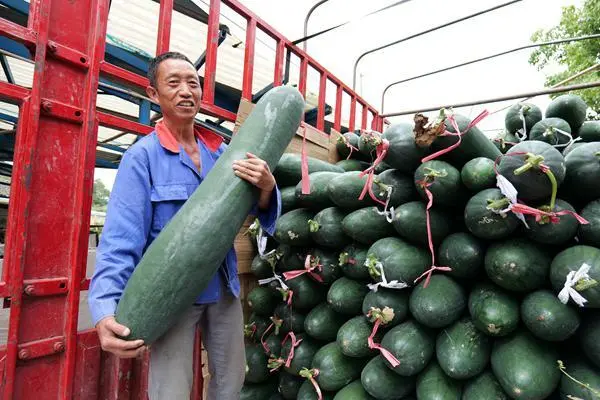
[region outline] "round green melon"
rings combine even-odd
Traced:
[[[494,161],[484,157],[479,157],[471,160],[464,165],[461,171],[461,179],[464,185],[470,190],[474,192],[478,192],[485,189],[496,187],[496,175],[494,169]]]
[[[579,229],[578,236],[582,244],[593,246],[600,248],[600,199],[591,202],[583,208],[580,215],[589,222],[586,224],[580,224]]]
[[[524,324],[535,336],[541,339],[549,341],[561,341],[565,340],[574,334],[578,328],[580,323],[578,313],[571,306],[563,304],[554,293],[546,290],[540,290],[529,294],[523,301],[521,305],[521,313]]]
[[[365,390],[376,399],[387,400],[403,399],[415,389],[415,378],[402,376],[395,373],[387,366],[382,356],[379,355],[375,357],[366,365],[361,374],[361,383]]]
[[[584,122],[586,118],[588,106],[582,98],[575,94],[564,94],[553,99],[546,109],[545,116],[547,118],[554,117],[563,119],[568,122],[573,132],[576,132]]]
[[[381,346],[391,352],[400,363],[398,366],[394,367],[386,360],[384,361],[386,365],[396,373],[402,376],[414,376],[423,370],[427,365],[434,355],[435,345],[435,336],[433,331],[413,320],[409,320],[389,330],[384,336],[381,342]]]
[[[496,286],[485,283],[480,283],[475,286],[471,292],[469,297],[468,306],[470,315],[475,326],[481,331],[487,335],[496,337],[505,336],[513,332],[517,328],[520,318],[518,301],[515,299],[513,294],[508,293]]]
[[[441,328],[450,325],[458,319],[467,305],[467,300],[463,289],[451,278],[447,276],[438,274],[432,276],[427,287],[424,288],[425,278],[413,289],[409,299],[409,308],[414,318],[424,325],[433,328]]]
[[[558,118],[544,118],[533,126],[529,135],[529,140],[535,140],[545,142],[553,146],[561,147],[570,142],[570,138],[563,133],[571,134],[571,129],[569,125],[565,120]]]
[[[474,278],[482,268],[485,254],[485,248],[482,242],[474,236],[468,233],[462,232],[458,232],[448,236],[443,240],[438,249],[439,259],[439,264],[453,269],[447,275],[458,278]]]
[[[566,249],[559,253],[552,261],[550,272],[550,279],[555,292],[559,293],[563,288],[569,272],[579,270],[583,264],[588,264],[591,268],[588,273],[590,278],[600,283],[600,249],[594,247],[583,245],[578,245]],[[585,308],[600,308],[600,285],[579,289],[575,288],[587,301]]]
[[[525,120],[526,132],[529,132],[534,125],[542,119],[542,112],[539,107],[531,103],[519,102],[510,107],[505,114],[505,129],[512,134],[523,128],[523,119]],[[524,115],[522,120],[521,114]]]

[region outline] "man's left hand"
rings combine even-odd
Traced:
[[[247,159],[235,161],[233,164],[234,173],[239,177],[251,183],[262,191],[268,193],[272,192],[276,184],[275,179],[269,168],[268,164],[264,161],[251,153],[247,153]]]

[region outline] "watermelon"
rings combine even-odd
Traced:
[[[304,328],[307,334],[313,338],[325,342],[331,342],[336,340],[338,329],[348,320],[347,316],[337,313],[328,303],[321,303],[315,307],[306,315],[304,323]]]
[[[279,293],[270,287],[261,286],[257,286],[248,293],[247,300],[249,306],[252,311],[258,315],[265,316],[271,316],[281,298]]]
[[[306,274],[304,274],[291,279],[284,281],[291,291],[293,291],[292,300],[292,304],[295,309],[301,311],[307,311],[318,305],[320,303],[325,300],[326,293],[323,287],[317,282]]]
[[[336,391],[341,389],[354,380],[360,377],[361,371],[365,364],[364,360],[360,358],[356,358],[345,356],[336,342],[325,345],[318,350],[313,359],[312,368],[317,369],[319,373],[316,378],[317,381],[322,390],[329,391]]]
[[[552,192],[552,185],[550,180],[546,173],[542,172],[540,165],[545,165],[553,174],[559,188],[565,178],[565,161],[561,153],[550,144],[540,141],[531,140],[522,142],[511,148],[501,160],[498,167],[498,172],[510,181],[517,190],[519,199],[527,201],[534,201],[543,200],[549,197]]]
[[[545,116],[547,118],[554,117],[563,119],[568,122],[573,132],[577,131],[585,121],[588,107],[584,100],[580,96],[573,94],[564,94],[553,99],[546,109]]]
[[[594,247],[583,245],[578,245],[566,249],[559,253],[552,261],[550,272],[550,279],[555,292],[559,293],[562,289],[570,271],[578,271],[583,264],[588,264],[591,268],[588,273],[590,279],[600,283],[600,249]],[[585,282],[579,282],[574,288],[588,301],[584,304],[586,308],[600,308],[600,285],[593,285],[586,287]],[[579,285],[584,287],[578,288]]]
[[[367,393],[363,387],[360,380],[356,380],[343,388],[335,394],[334,400],[377,400]]]
[[[371,360],[364,368],[361,374],[361,383],[365,390],[376,399],[387,400],[403,399],[415,389],[415,378],[402,376],[395,373],[387,367],[385,362],[382,356],[378,355]]]
[[[600,121],[585,121],[579,129],[577,134],[580,139],[584,142],[600,142]]]
[[[576,359],[567,361],[565,368],[570,377],[565,374],[561,377],[560,388],[561,399],[575,398],[586,400],[597,400],[600,396],[600,371],[593,368],[582,359]]]
[[[421,164],[414,173],[414,182],[418,192],[422,199],[429,201],[423,186],[425,184],[429,184],[428,188],[433,196],[434,201],[434,205],[443,206],[454,206],[462,200],[462,184],[460,172],[450,164],[446,162],[437,160],[433,160]]]
[[[415,139],[413,131],[413,125],[408,123],[397,123],[389,126],[384,132],[382,137],[389,141],[389,148],[385,158],[385,162],[394,168],[406,173],[413,174],[421,162],[422,157],[426,154],[425,150],[421,148],[415,143]]]
[[[340,327],[337,336],[337,343],[344,355],[351,357],[365,357],[372,356],[377,352],[368,347],[368,339],[373,329],[373,324],[364,316],[358,316],[349,320]],[[378,341],[382,338],[378,337],[375,341]],[[380,332],[378,332],[378,336],[382,336]]]
[[[245,383],[262,383],[267,381],[270,376],[269,370],[267,366],[268,358],[264,350],[260,344],[246,344],[245,348],[246,362],[246,366]]]
[[[350,171],[339,175],[330,181],[327,188],[328,193],[331,200],[334,204],[343,209],[350,210],[354,210],[375,204],[375,203],[367,193],[363,200],[359,200],[359,196],[360,196],[367,180],[367,176],[361,176],[362,173],[358,171]],[[373,189],[376,193],[377,188],[374,184]]]
[[[321,210],[325,208],[334,206],[335,205],[330,199],[328,191],[328,183],[334,178],[340,175],[340,173],[332,172],[323,171],[319,172],[315,172],[309,175],[310,189],[310,194],[302,194],[302,182],[298,183],[295,189],[295,194],[298,204],[302,207],[310,208],[316,210]]]
[[[354,244],[352,244],[345,247],[340,254],[339,261],[339,265],[344,275],[351,279],[364,280],[369,279],[369,271],[365,265],[368,248]]]
[[[340,157],[345,159],[349,157],[351,153],[355,155],[358,148],[359,136],[353,132],[347,132],[337,138],[336,144],[336,148],[338,153]],[[349,145],[355,148],[353,149],[350,148]]]
[[[314,218],[314,212],[305,208],[299,208],[282,215],[278,218],[274,235],[275,239],[281,244],[286,244],[292,246],[307,246],[312,244],[308,221]]]
[[[369,167],[369,164],[363,161],[358,160],[354,159],[346,159],[340,161],[336,163],[336,166],[341,167],[345,172],[356,171],[363,171]]]
[[[368,159],[376,159],[376,150],[377,146],[381,143],[381,133],[374,131],[370,131],[368,132],[363,132],[359,137],[358,147],[360,154],[364,156]]]
[[[409,241],[426,246],[429,240],[428,236],[426,220],[426,205],[420,201],[414,201],[403,204],[395,210],[395,215],[392,224],[401,237]],[[438,244],[451,232],[453,219],[445,212],[436,208],[429,209],[431,236],[434,245]]]
[[[540,288],[544,285],[549,274],[551,258],[544,249],[529,241],[521,239],[509,239],[491,244],[486,253],[484,262],[486,271],[490,279],[499,286],[511,291],[522,292],[528,292]]]
[[[481,400],[485,399],[496,400],[509,400],[509,398],[504,391],[496,378],[491,371],[485,371],[485,372],[467,382],[464,387],[462,400]]]
[[[245,383],[240,393],[240,400],[248,400],[265,399],[269,399],[269,396],[277,390],[277,381],[273,380],[266,383],[256,384]]]
[[[404,321],[408,315],[408,303],[409,295],[408,291],[394,289],[378,288],[378,291],[371,291],[365,296],[362,307],[363,315],[367,316],[373,307],[382,310],[386,307],[391,308],[394,312],[394,318],[384,326],[388,328],[394,327]]]
[[[397,169],[389,169],[379,174],[375,180],[375,185],[380,189],[376,192],[381,200],[385,202],[387,198],[387,194],[388,186],[392,190],[389,202],[389,206],[397,207],[412,200],[417,198],[416,190],[411,176]]]
[[[565,120],[558,118],[545,118],[535,124],[531,130],[529,137],[530,140],[535,140],[545,142],[557,147],[563,147],[570,142],[570,137],[563,133],[571,134],[571,129],[569,125]]]
[[[510,204],[510,202],[502,193],[499,189],[485,189],[472,197],[468,202],[464,211],[464,217],[465,223],[469,231],[478,238],[492,240],[507,238],[518,228],[519,221],[515,215],[511,212],[505,211]]]
[[[434,354],[435,344],[435,335],[430,329],[413,320],[409,320],[398,325],[388,331],[384,336],[381,342],[381,346],[391,352],[400,363],[397,367],[392,367],[388,360],[384,360],[385,364],[396,373],[402,376],[412,376],[416,375],[423,370],[432,358]]]
[[[431,265],[431,257],[424,249],[411,245],[396,237],[387,237],[376,242],[370,247],[367,253],[367,265],[372,276],[376,281],[381,281],[381,277],[380,272],[377,268],[377,263],[381,263],[383,269],[388,282],[396,280],[410,284],[426,270]]]
[[[380,239],[390,236],[394,233],[394,229],[392,225],[388,223],[385,216],[378,213],[379,210],[375,207],[367,207],[352,212],[346,216],[342,222],[343,229],[345,233],[357,242],[366,245],[370,245]]]
[[[572,195],[576,197],[579,201],[585,202],[595,200],[600,198],[600,185],[597,183],[600,182],[600,142],[595,142],[591,143],[586,143],[578,147],[569,153],[565,158],[565,162],[567,170],[565,183]]]
[[[600,342],[598,339],[600,336],[600,312],[597,311],[592,313],[588,313],[585,317],[578,333],[578,338],[580,341],[581,348],[583,352],[587,357],[595,366],[596,368],[600,368]]]
[[[271,323],[269,318],[252,313],[248,318],[247,322],[244,327],[246,335],[245,336],[255,341],[259,341],[262,336],[267,328]]]
[[[474,278],[483,267],[485,248],[482,242],[474,236],[468,233],[463,232],[459,232],[447,236],[441,243],[438,249],[440,265],[452,268],[448,275],[457,278]]]
[[[435,400],[439,399],[450,400],[461,400],[462,387],[461,383],[448,377],[437,362],[433,361],[429,365],[418,377],[416,382],[417,398],[420,400]]]
[[[505,115],[505,127],[508,132],[512,134],[516,133],[519,130],[523,130],[523,118],[525,122],[526,133],[528,133],[534,125],[542,119],[542,112],[539,107],[531,103],[521,102],[515,104],[508,109]]]
[[[491,350],[491,339],[478,330],[470,319],[463,318],[440,332],[437,339],[436,350],[437,359],[445,374],[454,379],[467,379],[475,377],[483,371],[488,364]]]
[[[593,246],[600,248],[600,199],[591,202],[583,208],[580,215],[590,223],[588,224],[583,224],[579,226],[578,236],[582,244]]]
[[[529,294],[523,301],[521,305],[521,313],[524,324],[535,336],[541,339],[549,341],[563,341],[573,335],[578,328],[580,323],[578,314],[573,308],[560,302],[560,301],[552,292],[545,290],[540,290]]]
[[[469,297],[468,306],[472,321],[477,328],[488,336],[505,336],[511,333],[517,328],[520,318],[518,301],[512,295],[493,285],[485,283],[480,283],[475,286],[471,292]]]
[[[362,310],[362,305],[364,298],[369,290],[368,289],[365,284],[343,277],[335,281],[330,288],[327,295],[327,301],[335,311],[341,314],[352,316],[360,315]]]
[[[512,147],[520,142],[516,135],[512,133],[506,132],[508,131],[503,131],[492,139],[494,144],[503,155]]]
[[[314,340],[304,334],[300,334],[295,336],[300,343],[294,349],[294,354],[289,367],[284,367],[284,371],[295,376],[299,376],[300,372],[303,368],[310,368],[315,355],[321,346],[320,342]],[[289,337],[282,346],[281,356],[285,361],[288,358],[291,347],[291,340]]]
[[[278,185],[282,187],[295,186],[302,180],[301,163],[301,155],[296,153],[284,153],[279,160],[273,172]],[[343,169],[330,163],[308,156],[308,168],[309,174],[314,172],[325,171],[343,173]]]
[[[310,252],[313,257],[315,263],[318,263],[321,267],[317,270],[314,271],[316,275],[320,276],[324,285],[329,285],[342,276],[342,272],[339,266],[339,253],[334,251],[316,248]]]
[[[302,333],[304,330],[304,323],[305,315],[298,312],[295,308],[291,307],[284,303],[280,303],[274,311],[274,315],[283,321],[280,330],[281,334],[286,334],[289,332]]]
[[[319,398],[312,383],[307,379],[301,386],[297,396],[297,400],[319,400]],[[322,400],[333,400],[335,393],[328,392],[322,390]]]
[[[432,275],[428,286],[424,288],[425,280],[421,282],[415,287],[410,295],[409,302],[409,308],[414,318],[421,323],[432,328],[441,328],[450,325],[460,317],[467,304],[467,300],[464,292],[460,285],[450,278],[444,275]]]
[[[295,400],[297,396],[299,390],[301,386],[304,382],[303,378],[283,372],[280,375],[278,390],[282,397],[286,400]]]
[[[290,187],[285,187],[280,189],[281,196],[281,200],[282,204],[281,205],[282,209],[281,212],[286,213],[298,207],[296,196],[296,190],[294,185]]]
[[[491,356],[492,370],[503,388],[512,398],[532,400],[544,399],[556,389],[560,381],[561,374],[557,366],[557,353],[553,348],[533,338],[529,333],[519,332],[505,338],[498,339],[494,344]]]
[[[276,257],[263,257],[258,254],[253,258],[250,269],[255,278],[260,279],[265,279],[273,276],[274,270],[274,265],[276,261]]]
[[[525,218],[529,228],[526,232],[528,237],[533,241],[544,244],[558,245],[566,243],[573,239],[576,235],[579,227],[579,223],[573,215],[568,214],[559,216],[558,222],[552,223],[548,217],[543,217],[537,222],[535,216],[528,215]],[[559,213],[566,210],[567,211],[575,212],[575,209],[568,203],[560,199],[556,199],[555,205],[553,212]],[[545,205],[538,208],[546,212],[550,212],[550,206]]]
[[[479,157],[471,160],[464,165],[461,171],[461,179],[464,185],[470,190],[474,192],[478,192],[485,189],[496,187],[496,176],[494,168],[494,161],[484,157]]]

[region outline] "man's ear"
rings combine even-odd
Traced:
[[[146,89],[147,96],[152,100],[158,103],[158,94],[157,89],[151,86],[147,86]]]

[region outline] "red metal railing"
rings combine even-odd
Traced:
[[[147,78],[106,62],[104,58],[109,0],[31,0],[27,28],[0,18],[0,35],[11,38],[35,50],[35,71],[31,90],[10,83],[0,82],[0,100],[20,106],[14,156],[13,174],[3,274],[0,283],[0,297],[11,298],[7,345],[0,349],[1,399],[146,399],[148,356],[135,360],[119,360],[102,352],[94,330],[77,331],[80,292],[90,287],[85,272],[98,125],[142,135],[151,133],[151,127],[95,110],[99,75],[139,88],[147,87]],[[335,87],[334,129],[341,130],[343,91],[351,97],[349,129],[354,131],[357,105],[362,107],[361,129],[367,129],[368,113],[372,115],[371,129],[382,129],[383,122],[376,110],[317,62],[236,0],[210,0],[202,106],[202,112],[229,121],[235,121],[236,114],[215,105],[215,80],[219,26],[219,11],[222,2],[247,20],[242,97],[249,100],[252,96],[256,33],[258,28],[276,41],[276,50],[273,83],[280,86],[283,80],[285,52],[289,51],[300,58],[299,90],[306,95],[308,66],[314,68],[320,76],[318,105],[317,128],[323,130],[325,125],[326,87],[329,80]],[[161,0],[156,53],[166,52],[170,46],[173,0]],[[198,357],[195,366],[195,399],[202,397],[202,366]],[[195,351],[201,349],[197,340]]]

